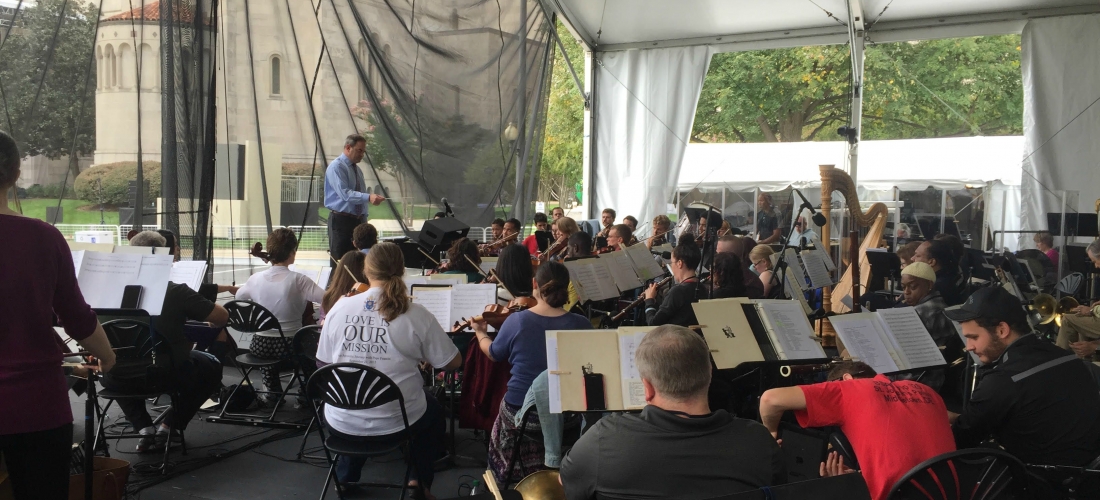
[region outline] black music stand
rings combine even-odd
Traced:
[[[896,253],[883,251],[873,251],[869,249],[865,253],[871,268],[871,278],[876,285],[882,280],[882,288],[888,291],[892,294],[895,289],[894,282],[900,282],[901,262]]]

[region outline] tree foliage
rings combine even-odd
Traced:
[[[577,87],[563,55],[554,44],[555,51],[544,141],[540,158],[540,199],[562,200],[575,195],[574,186],[582,179],[583,131],[584,102],[581,92]],[[581,46],[561,23],[557,21],[556,29],[570,60],[579,73],[583,66],[583,54]]]
[[[4,94],[0,102],[0,126],[10,131],[25,155],[44,155],[52,159],[70,154],[75,134],[77,155],[92,153],[95,147],[95,92],[94,53],[95,27],[99,12],[94,3],[59,0],[40,0],[34,5],[24,4],[24,11],[18,16],[22,27],[14,28],[0,51],[0,87]],[[64,15],[54,44],[54,35],[64,7]],[[38,101],[34,103],[40,80],[43,84]],[[93,71],[85,86],[86,76],[90,66]],[[70,163],[72,169],[76,164],[75,156]]]
[[[865,52],[863,139],[879,139],[1018,134],[1022,132],[1022,89],[1019,62],[1020,36],[1008,35],[869,45]],[[701,142],[793,142],[809,140],[837,140],[835,128],[848,122],[850,66],[847,46],[813,46],[798,48],[716,54],[712,60],[696,112],[692,138]]]
[[[124,205],[128,203],[129,189],[129,183],[136,181],[137,171],[137,161],[131,161],[98,165],[87,169],[75,178],[73,189],[79,199],[94,203],[104,203],[114,205]],[[142,165],[144,181],[149,184],[149,190],[144,193],[144,200],[154,200],[161,194],[161,163],[154,161],[144,161]]]

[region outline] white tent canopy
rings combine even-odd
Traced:
[[[939,189],[956,189],[999,181],[1006,185],[1019,185],[1021,181],[1021,162],[1024,152],[1024,138],[1020,136],[863,141],[861,151],[859,187],[874,190],[887,190],[896,187],[905,191],[922,190],[930,186]],[[735,191],[778,191],[792,185],[797,188],[820,186],[819,164],[832,164],[843,168],[847,155],[847,145],[843,142],[804,142],[800,143],[745,143],[691,144],[687,146],[678,181],[678,190],[725,188]]]

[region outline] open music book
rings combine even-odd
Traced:
[[[314,266],[291,264],[287,269],[307,276],[316,284],[323,289],[327,288],[328,283],[332,272],[334,268],[330,266]]]
[[[484,312],[486,305],[497,304],[497,284],[456,284],[452,285],[420,284],[413,284],[412,289],[412,302],[422,305],[435,317],[445,332],[451,332],[454,322],[480,315]]]
[[[125,287],[131,285],[142,286],[142,294],[137,308],[145,310],[152,316],[158,316],[161,312],[172,268],[173,256],[164,254],[159,255],[128,253],[107,253],[95,251],[73,250],[72,255],[79,286],[86,302],[93,308],[106,309],[120,308]]]
[[[590,368],[592,373],[602,375],[605,411],[615,411],[639,409],[645,407],[644,390],[634,361],[635,351],[647,332],[656,327],[625,327],[617,329],[554,331],[546,332],[548,375],[550,402],[550,411],[555,414],[564,411],[588,411],[583,369]]]
[[[770,361],[791,361],[827,359],[827,355],[817,341],[803,308],[799,302],[794,300],[753,300],[742,298],[703,300],[692,305],[717,368],[722,369],[734,368],[744,363]]]
[[[584,258],[565,262],[575,289],[581,303],[591,300],[596,301],[618,297],[620,293],[642,287],[645,281],[663,276],[664,271],[644,245],[635,245],[622,250],[602,254],[595,258]]]
[[[869,365],[879,373],[888,373],[944,365],[945,359],[913,307],[882,309],[876,312],[856,313],[833,316],[829,318],[841,341],[852,357]]]
[[[170,282],[186,285],[197,292],[204,279],[207,267],[207,261],[179,261],[173,263],[169,277]]]

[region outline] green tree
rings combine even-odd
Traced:
[[[540,158],[539,198],[543,200],[566,200],[575,201],[575,184],[582,180],[583,130],[584,101],[581,92],[576,86],[563,55],[554,44],[555,50],[544,141]],[[560,22],[556,22],[557,33],[570,60],[579,71],[583,64],[583,53],[580,45]]]
[[[863,139],[877,139],[1018,134],[1022,132],[1022,90],[1019,66],[1019,35],[1007,35],[871,45],[866,49],[863,124]],[[692,140],[707,142],[793,142],[809,140],[837,140],[834,130],[848,120],[849,59],[847,46],[813,46],[788,49],[716,54],[712,60],[696,112]]]
[[[95,146],[95,90],[94,57],[95,25],[99,15],[97,7],[92,3],[60,0],[39,0],[34,6],[25,5],[19,19],[22,26],[14,29],[0,52],[0,86],[4,99],[0,101],[0,126],[10,131],[25,155],[44,155],[53,159],[69,154],[76,134],[76,155],[93,153]],[[75,154],[70,160],[71,181],[80,173]],[[55,44],[53,38],[64,8],[64,14]],[[42,88],[36,104],[33,103],[41,80]],[[93,72],[85,85],[87,71],[90,66]]]

